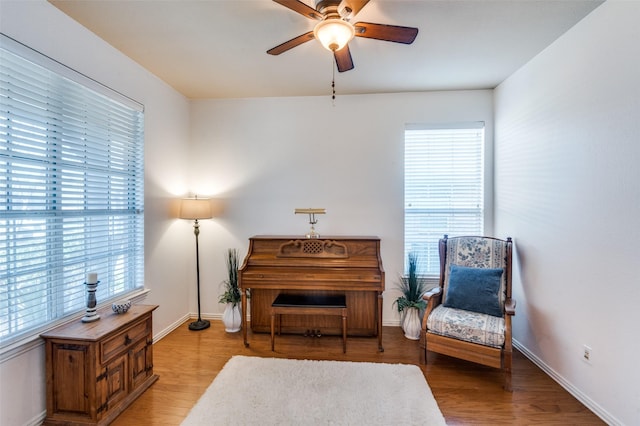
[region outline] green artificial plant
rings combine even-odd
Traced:
[[[397,305],[398,312],[402,312],[406,309],[414,307],[422,310],[426,308],[426,303],[422,298],[428,289],[427,286],[427,282],[425,278],[418,276],[418,255],[414,252],[410,252],[408,255],[408,274],[400,277],[399,283],[397,287],[403,294],[395,300],[394,304]]]
[[[228,279],[223,282],[225,292],[219,297],[219,303],[230,303],[236,306],[241,300],[241,294],[238,285],[238,253],[236,249],[228,249],[226,261],[228,274]]]

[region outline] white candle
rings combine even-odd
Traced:
[[[87,273],[86,279],[86,283],[90,284],[94,284],[97,283],[97,273],[93,272],[89,272],[91,273]]]

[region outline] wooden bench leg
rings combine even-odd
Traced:
[[[347,333],[347,316],[346,309],[343,309],[342,314],[342,318],[343,338],[343,353],[346,353]]]
[[[275,317],[276,315],[274,311],[272,309],[271,314],[271,325],[270,329],[271,339],[271,348],[272,352],[274,351],[274,347],[275,329]]]
[[[281,332],[282,326],[282,316],[281,314],[277,314],[276,317],[276,321],[277,335],[279,336],[283,333]]]

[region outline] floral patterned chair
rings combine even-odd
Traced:
[[[449,238],[446,234],[439,242],[440,270],[439,286],[424,295],[427,305],[422,325],[421,336],[421,358],[426,364],[428,350],[434,352],[501,369],[504,373],[504,389],[511,392],[512,346],[511,318],[515,313],[515,302],[512,298],[511,289],[512,239],[502,240],[490,237],[470,236]]]

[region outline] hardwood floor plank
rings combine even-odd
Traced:
[[[276,336],[275,352],[270,351],[270,338],[268,334],[249,334],[250,348],[244,348],[241,333],[226,333],[221,321],[211,321],[211,328],[196,332],[188,330],[188,321],[154,345],[154,371],[161,378],[113,422],[113,426],[179,425],[227,361],[234,355],[307,359],[416,364],[421,367],[448,425],[605,425],[600,419],[520,353],[514,350],[513,369],[513,393],[503,392],[501,374],[498,370],[429,352],[428,365],[419,365],[419,342],[406,339],[399,327],[385,327],[383,334],[384,353],[377,352],[377,338],[348,338],[346,355],[342,353],[342,341],[340,336],[325,336],[318,338],[290,335]]]

